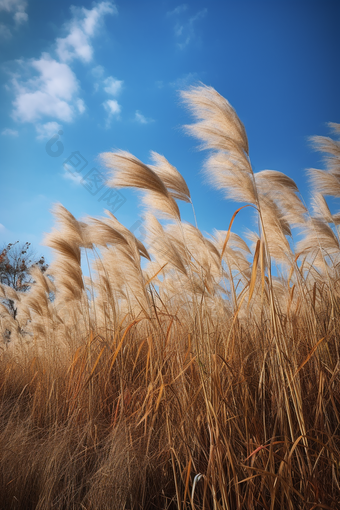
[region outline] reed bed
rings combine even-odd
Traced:
[[[181,94],[195,121],[186,128],[208,153],[204,170],[214,186],[241,204],[223,230],[206,237],[197,226],[181,220],[178,199],[192,204],[189,190],[181,174],[161,155],[152,152],[152,164],[145,164],[124,151],[101,155],[108,169],[108,186],[140,188],[147,211],[145,225],[148,237],[143,244],[109,212],[103,217],[78,220],[60,204],[55,207],[56,228],[44,240],[56,255],[46,275],[34,268],[31,291],[23,294],[1,285],[2,300],[13,299],[18,311],[15,320],[4,303],[1,307],[1,329],[12,331],[11,342],[3,345],[0,360],[0,509],[67,509],[102,510],[125,509],[255,510],[338,509],[340,505],[340,381],[339,336],[340,274],[339,213],[332,215],[324,196],[340,197],[340,124],[330,124],[334,138],[314,137],[312,143],[324,156],[325,170],[309,169],[313,197],[312,210],[308,211],[292,178],[273,170],[253,173],[245,128],[230,104],[212,88],[200,85]],[[251,207],[259,227],[242,238],[232,231],[235,218],[242,219],[243,207]],[[292,228],[298,228],[303,237],[296,244],[292,237]],[[83,275],[83,263],[88,264],[88,276]]]

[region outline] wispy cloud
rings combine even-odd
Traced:
[[[84,101],[82,99],[78,98],[75,103],[79,113],[81,114],[84,113],[85,109],[86,109]]]
[[[181,76],[172,82],[170,82],[170,86],[179,90],[185,89],[186,88],[190,85],[199,80],[199,74],[195,72],[191,73],[188,73]]]
[[[117,100],[113,99],[109,99],[104,102],[103,105],[105,109],[108,113],[108,116],[106,122],[106,128],[110,127],[113,116],[114,117],[119,120],[121,109],[121,107],[117,101]]]
[[[144,116],[141,112],[137,110],[135,113],[135,121],[141,124],[148,124],[154,122],[154,119],[148,118]]]
[[[74,173],[73,170],[74,170],[73,167],[69,166],[69,169],[67,164],[65,164],[63,168],[62,178],[71,182],[76,185],[78,185],[82,184],[83,179],[82,175]]]
[[[187,88],[191,85],[196,83],[202,81],[204,73],[200,72],[201,73],[195,72],[189,72],[178,77],[172,81],[168,82],[160,81],[155,81],[155,86],[159,89],[166,88],[164,87],[169,87],[173,88],[177,90],[182,90]]]
[[[206,15],[208,11],[208,9],[206,8],[203,9],[197,12],[194,16],[189,19],[189,23],[192,24],[198,20],[204,18]]]
[[[188,7],[187,4],[182,4],[176,7],[176,8],[172,10],[167,12],[167,16],[170,17],[170,16],[179,15],[186,11]]]
[[[36,125],[37,137],[38,140],[42,140],[49,139],[59,131],[61,130],[62,126],[56,122],[52,121],[41,125],[41,124]]]
[[[56,51],[61,61],[66,62],[70,62],[75,59],[79,59],[87,63],[91,61],[93,57],[93,47],[90,40],[96,35],[105,15],[110,14],[117,14],[117,8],[112,2],[104,1],[99,3],[89,10],[84,7],[78,8],[72,6],[73,18],[65,25],[66,37],[56,39]]]
[[[106,93],[115,96],[119,95],[122,90],[124,84],[124,80],[119,80],[111,76],[105,78],[105,70],[103,66],[99,65],[95,67],[91,70],[92,76],[97,80],[95,84],[95,91],[98,91],[101,86]]]
[[[68,65],[57,61],[51,58],[49,54],[44,53],[39,60],[31,60],[27,62],[21,62],[21,70],[22,74],[29,74],[30,78],[26,80],[14,77],[12,81],[16,95],[13,105],[14,105],[13,116],[16,120],[23,122],[35,122],[45,116],[53,117],[61,121],[69,122],[73,120],[78,109],[77,104],[77,93],[79,88],[76,76]],[[35,72],[35,76],[31,75]]]
[[[0,0],[0,11],[4,11],[11,15],[14,22],[16,28],[28,21],[28,15],[26,12],[27,4],[27,0]],[[11,38],[12,33],[9,27],[1,23],[0,26],[0,35],[4,38]]]
[[[28,16],[26,12],[27,2],[26,0],[0,0],[0,11],[5,11],[12,14],[13,12],[13,17],[16,21],[20,23],[23,19],[27,22]]]
[[[103,66],[99,65],[93,68],[92,67],[91,74],[92,74],[94,78],[99,79],[103,77],[105,73],[105,70]]]
[[[20,25],[28,21],[28,15],[26,12],[18,11],[17,11],[14,16],[14,19],[17,25]]]
[[[12,35],[10,30],[5,24],[1,23],[0,24],[0,37],[3,39],[10,39]]]
[[[120,113],[121,109],[121,108],[117,101],[115,100],[108,100],[103,103],[105,108],[109,113],[113,115],[117,115]]]
[[[117,79],[110,76],[104,80],[104,88],[105,92],[111,95],[116,96],[121,92],[123,84],[123,81]]]
[[[181,18],[181,14],[187,10],[187,5],[183,4],[175,8],[174,10],[167,13],[168,16],[176,17],[177,19],[176,23],[174,27],[174,31],[175,37],[177,41],[177,45],[180,49],[184,49],[191,42],[195,39],[196,35],[195,30],[195,26],[197,22],[205,17],[207,13],[207,7],[199,11],[194,15],[185,20]]]
[[[17,130],[15,130],[8,128],[4,128],[0,135],[7,136],[17,137],[19,134]]]
[[[110,96],[116,97],[119,96],[123,89],[124,81],[116,78],[112,76],[105,77],[105,70],[103,66],[99,65],[92,69],[91,74],[96,80],[94,87],[95,93],[100,89]],[[116,99],[108,99],[102,103],[104,107],[109,114],[106,121],[106,127],[109,127],[113,116],[114,117],[119,118],[119,114],[121,110],[121,106]]]
[[[79,84],[76,76],[71,67],[72,60],[80,60],[86,63],[92,60],[93,54],[92,38],[97,34],[105,15],[117,14],[117,10],[113,2],[103,1],[95,4],[91,9],[71,7],[72,13],[72,19],[64,25],[65,36],[55,40],[55,50],[57,58],[52,57],[50,53],[43,53],[39,59],[29,59],[17,61],[18,68],[12,79],[12,86],[15,96],[12,115],[14,119],[20,122],[27,122],[36,123],[49,117],[56,121],[71,122],[86,109],[84,101],[79,97]],[[16,4],[23,5],[17,0],[0,0],[0,6]],[[41,127],[41,122],[37,125],[38,138]],[[24,12],[18,8],[15,12]],[[43,123],[44,126],[50,123]]]

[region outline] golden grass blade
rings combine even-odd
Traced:
[[[117,357],[123,344],[125,338],[127,334],[131,328],[142,320],[144,319],[137,319],[131,322],[131,323],[126,329],[115,351],[109,368],[109,372],[111,371]]]
[[[234,213],[229,224],[229,225],[225,241],[224,242],[220,257],[220,261],[222,261],[225,250],[227,246],[228,241],[230,237],[231,229],[233,223],[238,213],[243,209],[247,207],[254,207],[253,205],[249,204],[242,206],[234,212]]]
[[[159,394],[157,399],[155,409],[155,413],[156,413],[160,404],[162,397],[165,386],[166,385],[162,384],[160,390],[159,389]]]
[[[257,274],[257,270],[260,251],[261,246],[261,242],[259,239],[257,242],[253,262],[252,272],[250,282],[249,289],[248,308],[252,297],[254,290],[256,282]],[[264,281],[264,277],[263,275],[263,279]],[[264,284],[263,287],[264,289]]]
[[[190,458],[186,469],[187,471],[185,483],[185,487],[183,501],[183,510],[186,510],[186,497],[188,493],[189,484],[191,471],[192,461],[192,459]]]
[[[168,264],[167,262],[158,270],[160,271],[158,271],[149,279],[147,281],[144,285],[147,286],[154,278],[158,276],[158,275],[164,268]]]
[[[265,259],[265,245],[264,240],[261,240],[260,253],[260,257],[261,277],[261,281],[262,293],[261,298],[262,298],[264,290],[265,290],[265,272],[266,268]]]
[[[101,350],[97,358],[89,376],[84,385],[84,387],[89,383],[93,376],[96,368],[104,351],[106,348],[106,346],[104,346]]]
[[[326,337],[326,336],[319,340],[311,350],[306,358],[296,371],[293,377],[295,377],[297,374],[305,365],[311,358],[317,349],[318,347]]]

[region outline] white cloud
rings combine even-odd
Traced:
[[[112,117],[117,117],[115,118],[119,119],[119,115],[121,111],[121,107],[117,101],[118,100],[114,100],[110,99],[104,102],[103,105],[107,112],[108,112],[108,116],[106,122],[106,128],[110,127]]]
[[[97,80],[102,79],[105,73],[104,67],[100,65],[99,65],[95,67],[91,70],[91,72],[92,76]],[[94,85],[94,89],[96,93],[99,89],[99,85],[100,86],[98,82],[95,82]]]
[[[191,23],[191,24],[200,19],[204,18],[207,13],[207,8],[205,8],[197,12],[194,16],[189,19],[189,23]]]
[[[103,103],[103,104],[105,108],[109,113],[111,115],[119,115],[121,108],[119,104],[116,100],[108,100]]]
[[[182,35],[184,28],[184,26],[177,23],[174,30],[175,30],[175,35],[176,37],[180,37]]]
[[[98,81],[94,84],[94,86],[96,93],[102,86],[104,90],[107,94],[114,96],[118,96],[122,90],[124,81],[118,79],[111,76],[104,79],[105,71],[104,66],[99,65],[95,67],[91,71],[92,76]]]
[[[123,85],[123,81],[114,78],[110,76],[104,80],[104,91],[111,95],[116,96],[120,93]]]
[[[72,121],[74,117],[78,99],[76,96],[78,89],[78,83],[75,75],[67,64],[58,62],[45,53],[39,60],[32,60],[25,65],[29,71],[33,70],[38,72],[38,76],[24,81],[20,81],[16,78],[13,79],[13,83],[16,93],[13,115],[15,119],[24,122],[34,122],[40,119],[44,116],[49,116],[67,122]]]
[[[84,102],[79,96],[79,84],[75,74],[71,68],[71,62],[78,59],[88,63],[92,58],[93,52],[92,39],[96,34],[102,23],[104,16],[108,14],[117,14],[117,9],[112,1],[101,1],[94,4],[90,10],[83,7],[71,7],[73,15],[71,20],[65,25],[66,37],[56,39],[55,48],[58,57],[54,58],[48,53],[43,53],[40,58],[34,59],[17,61],[18,69],[13,76],[11,86],[15,95],[12,115],[14,119],[20,122],[39,123],[37,127],[38,137],[43,136],[44,126],[49,125],[48,116],[54,121],[72,122],[77,115],[84,113],[86,107]],[[14,13],[17,24],[23,22],[27,16],[24,9],[28,3],[23,0],[0,0],[0,9]],[[93,75],[100,77],[107,93],[117,95],[121,89],[123,82],[111,77],[107,78],[103,83],[104,70],[100,65],[92,70]],[[117,115],[120,110],[118,102],[107,102],[105,106],[111,115]],[[5,27],[0,24],[0,36],[10,36]]]
[[[167,16],[179,15],[180,14],[186,11],[188,6],[186,5],[188,4],[181,4],[171,11],[169,11],[167,12]]]
[[[91,62],[93,55],[93,48],[91,44],[91,40],[95,35],[103,19],[104,15],[109,14],[117,14],[117,9],[113,3],[108,1],[102,1],[89,10],[84,7],[78,8],[73,7],[73,18],[66,26],[67,35],[63,38],[58,38],[56,42],[57,46],[56,51],[61,61],[69,62],[75,59],[79,59],[85,62]]]
[[[10,13],[15,12],[24,12],[25,10],[27,5],[27,1],[23,0],[0,0],[0,11],[2,10],[6,11]]]
[[[0,37],[4,39],[8,39],[11,38],[11,32],[8,28],[7,26],[2,23],[0,23]]]
[[[147,119],[138,111],[136,111],[135,114],[135,120],[140,123],[143,124],[147,124]]]
[[[194,72],[195,73],[188,73],[178,78],[174,81],[170,83],[170,86],[175,88],[178,89],[184,89],[186,88],[193,83],[198,81],[199,77],[198,73]]]
[[[135,113],[135,121],[141,124],[148,124],[154,122],[154,120],[149,118],[146,118],[141,112],[137,110]]]
[[[4,232],[6,229],[4,225],[0,223],[0,232]]]
[[[1,133],[1,135],[8,136],[10,136],[17,137],[19,133],[18,132],[17,130],[9,129],[11,128],[8,128],[4,129]]]
[[[184,49],[191,41],[195,39],[196,35],[194,26],[198,20],[202,19],[206,16],[207,12],[206,7],[196,13],[194,16],[190,17],[187,21],[183,22],[177,22],[174,27],[174,31],[175,37],[178,40],[177,45],[180,49]],[[186,4],[182,4],[184,5],[179,6],[167,15],[173,15],[173,14],[177,16],[186,10]]]
[[[56,122],[52,121],[41,125],[41,124],[36,125],[37,137],[40,140],[49,139],[59,131],[61,130],[62,126]]]
[[[77,99],[76,101],[76,105],[80,114],[82,114],[85,110],[86,109],[84,101],[81,99]]]
[[[79,185],[82,183],[83,179],[82,175],[75,173],[73,167],[72,167],[66,164],[64,166],[64,171],[61,177],[72,182],[77,185]],[[69,166],[69,168],[70,169],[66,168]]]
[[[27,0],[0,0],[0,11],[4,11],[10,14],[13,14],[13,19],[17,27],[28,21],[28,15],[25,11],[27,6]],[[0,36],[7,39],[11,37],[11,31],[8,27],[1,23],[0,26]]]
[[[100,65],[99,65],[95,67],[91,70],[92,75],[97,79],[102,78],[105,72],[104,67]]]
[[[19,11],[15,13],[14,18],[15,21],[17,25],[20,25],[28,21],[28,13]]]

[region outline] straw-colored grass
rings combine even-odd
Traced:
[[[112,215],[79,221],[60,205],[55,207],[56,229],[45,238],[56,254],[47,276],[34,269],[34,286],[23,295],[1,285],[1,297],[15,299],[18,310],[16,320],[1,306],[1,328],[12,330],[11,343],[2,346],[0,363],[0,508],[6,510],[82,509],[86,510],[155,509],[219,510],[338,509],[340,504],[340,403],[339,312],[340,250],[337,214],[332,214],[323,196],[340,188],[340,142],[319,136],[313,141],[325,155],[326,170],[310,170],[314,190],[313,217],[302,203],[295,182],[277,171],[252,172],[246,130],[229,103],[210,87],[200,86],[187,90],[182,97],[197,120],[188,129],[210,152],[205,168],[215,186],[245,204],[226,223],[226,229],[206,238],[196,226],[181,221],[176,200],[192,201],[184,178],[163,156],[152,153],[154,165],[148,166],[126,152],[103,155],[110,168],[109,184],[142,188],[147,209],[145,228],[149,234],[144,245]],[[246,241],[232,231],[236,215],[239,223],[249,205],[258,219],[258,231],[249,233]],[[295,251],[289,241],[292,227],[298,226],[304,234]],[[89,277],[83,276],[81,261],[89,262]],[[331,127],[339,134],[338,124]]]

